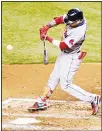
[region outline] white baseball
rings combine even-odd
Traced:
[[[13,46],[11,45],[7,45],[7,50],[12,50],[13,48]]]

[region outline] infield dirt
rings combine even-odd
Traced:
[[[16,98],[34,98],[40,95],[43,90],[43,88],[46,84],[50,74],[53,69],[54,65],[54,64],[43,65],[43,64],[30,64],[28,65],[2,65],[2,100],[4,100],[9,97]],[[88,111],[89,110],[88,116],[91,116],[90,117],[90,119],[77,119],[77,120],[72,118],[68,119],[64,118],[49,118],[37,117],[43,122],[38,125],[42,126],[46,126],[47,127],[52,126],[66,128],[85,129],[90,130],[88,129],[93,129],[92,125],[93,126],[94,125],[94,129],[101,129],[101,124],[100,119],[101,121],[100,115],[96,116],[97,119],[93,119],[92,120],[91,115],[89,115],[91,109],[90,108],[86,106],[86,109],[84,106],[80,111],[79,109],[78,105],[73,111],[74,111],[73,114],[79,113],[80,114],[84,110]],[[74,83],[89,92],[96,93],[100,95],[101,93],[101,65],[100,63],[92,64],[81,64],[81,66],[80,68],[75,75],[73,82]],[[65,92],[61,90],[60,86],[59,84],[55,91],[51,97],[52,100],[62,100],[77,101],[79,100],[71,96]],[[56,114],[58,112],[59,114],[63,112],[61,111],[64,110],[65,112],[65,114],[73,110],[71,109],[74,109],[67,105],[61,105],[61,104],[56,106],[54,105],[44,112],[47,113],[45,112],[49,113],[49,111],[53,114],[56,110]],[[3,122],[6,121],[8,120],[6,119],[11,119],[15,118],[13,116],[7,117],[3,116]],[[12,113],[12,109],[10,112]],[[63,110],[62,108],[63,106]]]

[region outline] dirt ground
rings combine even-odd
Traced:
[[[43,90],[43,88],[46,84],[50,74],[53,69],[54,65],[54,64],[43,65],[43,64],[30,64],[28,65],[2,65],[2,100],[4,100],[10,97],[15,98],[34,98],[40,95]],[[78,85],[82,88],[90,92],[99,94],[100,96],[101,92],[101,65],[100,63],[92,64],[94,63],[90,64],[86,63],[88,64],[81,64],[80,68],[75,75],[73,82],[74,84]],[[57,120],[56,119],[58,118],[54,119],[54,124],[59,127],[59,125],[65,126],[66,123],[67,125],[66,127],[70,128],[71,121],[73,121],[75,128],[80,121],[80,125],[78,125],[78,127],[82,126],[85,128],[83,125],[88,124],[90,123],[95,125],[95,124],[99,126],[100,124],[98,125],[100,119],[93,121],[93,119],[89,119],[91,120],[89,121],[83,119],[79,121],[67,119],[67,120],[61,118]],[[66,100],[75,101],[78,100],[67,93],[61,90],[60,86],[59,84],[55,91],[51,97],[52,100]],[[44,123],[42,124],[46,125],[46,118],[39,118],[44,120]],[[53,122],[52,118],[48,118],[51,124],[52,125],[53,125],[52,120]],[[59,106],[58,108],[62,110],[63,109]],[[61,123],[66,122],[63,124]],[[53,109],[52,112],[53,114]],[[87,127],[88,130],[88,125]]]
[[[41,64],[34,64],[30,65],[2,65],[2,98],[3,100],[9,97],[30,97],[32,98],[36,96],[39,96],[43,90],[43,88],[46,84],[50,74],[53,69],[54,65],[52,64],[45,65]],[[82,88],[90,92],[100,94],[101,80],[101,64],[82,64],[81,66],[75,75],[73,83],[77,84],[78,85]],[[74,98],[65,92],[60,89],[60,85],[59,84],[52,96],[51,99],[66,100],[75,100],[75,98]]]

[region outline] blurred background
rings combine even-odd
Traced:
[[[86,39],[83,44],[82,50],[84,50],[88,52],[87,56],[86,57],[83,62],[101,62],[101,2],[2,2],[2,64],[21,64],[42,63],[43,61],[43,43],[40,39],[39,34],[39,29],[43,26],[49,23],[54,17],[62,15],[67,13],[69,9],[74,8],[80,8],[82,10],[87,21],[88,26],[87,28]],[[56,47],[51,44],[51,43],[47,42],[47,46],[49,57],[49,62],[51,63],[55,62],[56,58],[60,53],[60,50]],[[65,27],[65,24],[51,28],[48,32],[48,35],[56,39],[60,40]],[[9,51],[9,50],[6,49],[7,45],[12,45],[13,49]]]

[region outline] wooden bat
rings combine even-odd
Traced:
[[[48,52],[47,51],[45,39],[43,40],[44,46],[44,63],[45,65],[48,64]]]

